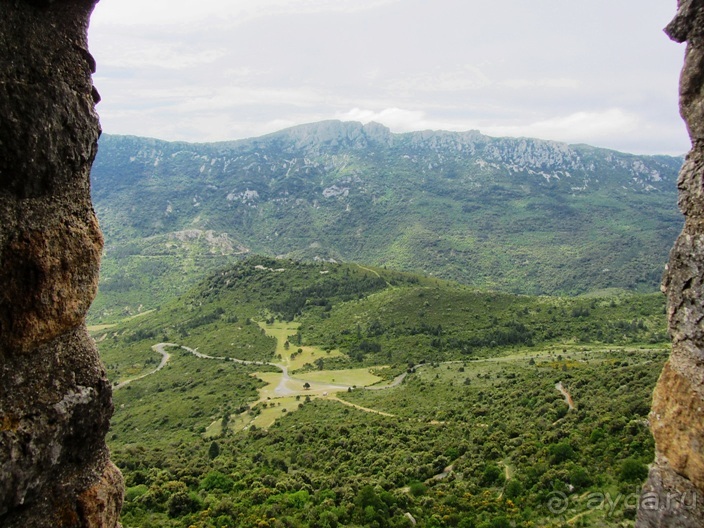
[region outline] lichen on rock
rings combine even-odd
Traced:
[[[86,31],[95,0],[0,0],[0,219],[0,525],[4,527],[117,527],[123,492],[122,476],[110,460],[105,440],[112,411],[111,388],[94,343],[85,329],[85,315],[95,295],[103,240],[91,202],[89,175],[100,131],[95,105],[97,94],[90,79],[96,65],[87,50]]]

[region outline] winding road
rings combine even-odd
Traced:
[[[144,378],[157,372],[164,368],[172,356],[165,350],[165,347],[178,347],[179,345],[171,343],[159,343],[151,347],[154,351],[162,355],[162,359],[159,365],[153,370],[133,378],[128,379],[113,386],[113,390],[117,390],[122,388],[132,382]]]
[[[163,356],[159,365],[153,370],[114,385],[113,390],[118,390],[133,382],[154,374],[163,369],[171,359],[171,354],[166,351],[166,347],[179,347],[200,359],[208,360],[229,361],[245,365],[266,365],[274,367],[281,371],[281,377],[273,392],[274,397],[282,397],[309,394],[315,394],[328,398],[328,392],[332,393],[328,399],[333,400],[362,411],[378,414],[384,416],[393,417],[393,414],[364,407],[346,401],[337,397],[334,393],[350,390],[351,386],[332,383],[326,383],[290,376],[287,366],[277,363],[246,360],[222,356],[213,356],[200,352],[196,349],[174,343],[164,343],[153,344],[152,349]],[[383,390],[399,386],[405,379],[408,374],[404,372],[387,384],[367,387],[363,387],[368,390]],[[310,384],[310,389],[303,389],[305,384]],[[266,401],[263,395],[261,401]]]
[[[343,404],[350,407],[366,412],[388,417],[395,417],[395,415],[387,412],[373,409],[361,406],[357,404],[352,403],[342,399],[336,396],[332,396],[327,398],[329,400],[333,400]]]

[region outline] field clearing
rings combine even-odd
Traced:
[[[500,363],[492,362],[481,363],[475,362],[460,363],[443,363],[438,366],[426,365],[416,369],[416,376],[419,381],[427,382],[440,381],[452,385],[464,385],[467,379],[472,386],[480,386],[491,385],[497,374],[502,371],[509,372],[515,371],[517,367],[527,367],[527,360],[514,360],[509,363],[505,362]]]
[[[286,365],[292,371],[302,368],[307,364],[313,365],[316,360],[328,358],[344,356],[339,350],[325,351],[317,347],[310,346],[294,347],[290,347],[294,353],[301,347],[302,352],[291,359],[290,352],[287,357],[282,355],[282,363]]]
[[[112,324],[105,324],[91,325],[87,326],[87,329],[89,333],[95,333],[102,332],[106,330],[114,327],[117,326],[117,322]]]
[[[299,379],[304,379],[312,384],[315,382],[320,383],[329,383],[360,387],[372,385],[381,381],[382,378],[372,373],[370,368],[366,368],[350,369],[346,370],[316,371],[300,374]]]
[[[251,374],[267,384],[259,389],[260,398],[252,407],[261,408],[261,414],[253,420],[248,420],[249,413],[245,413],[232,420],[230,427],[233,431],[242,431],[250,422],[258,427],[268,428],[280,414],[275,409],[284,408],[289,412],[297,410],[302,395],[310,398],[330,396],[333,400],[338,392],[347,392],[350,387],[361,387],[377,383],[383,379],[371,373],[369,368],[361,368],[338,371],[318,371],[305,373],[299,378],[290,378],[287,373],[268,372]],[[210,425],[204,435],[216,435],[220,429],[217,425],[218,421]]]
[[[122,323],[130,321],[153,313],[155,312],[155,309],[151,309],[129,316],[123,318],[113,323],[109,323],[92,325],[87,325],[87,330],[91,333],[100,332],[114,327]]]
[[[325,351],[318,347],[312,346],[299,346],[290,344],[288,349],[284,346],[289,337],[296,334],[300,326],[300,323],[275,322],[274,324],[269,324],[258,322],[259,327],[263,329],[267,335],[276,339],[276,349],[275,354],[281,357],[280,363],[292,371],[302,368],[307,364],[313,365],[315,361],[321,358],[339,357],[344,354],[337,350]],[[299,348],[302,352],[298,353]]]
[[[291,336],[296,334],[300,326],[300,323],[288,322],[276,322],[272,324],[267,324],[263,322],[258,322],[258,326],[265,331],[267,335],[274,337],[277,341],[275,354],[281,354],[282,358],[289,356],[292,349],[286,350],[284,344],[289,338]],[[291,348],[295,351],[292,345]]]
[[[298,409],[299,402],[293,397],[285,397],[269,401],[266,408],[262,408],[261,413],[256,416],[247,426],[255,425],[259,428],[267,429],[272,426],[275,421],[287,413]]]
[[[327,393],[346,391],[351,385],[339,382],[328,382],[320,380],[310,380],[302,378],[286,378],[280,373],[256,373],[252,375],[268,384],[259,389],[260,401],[268,399],[276,399],[293,395],[321,395]],[[362,376],[356,376],[352,374],[349,379],[362,379]],[[332,377],[338,372],[344,371],[331,371]],[[308,390],[303,386],[307,383],[309,384]]]
[[[428,363],[416,366],[416,378],[425,382],[440,381],[454,385],[491,386],[495,380],[526,369],[539,368],[550,368],[556,371],[568,371],[587,367],[591,364],[619,363],[610,353],[621,355],[625,353],[633,353],[636,361],[648,361],[651,357],[637,356],[641,352],[648,353],[665,350],[663,346],[653,347],[622,347],[616,346],[590,347],[560,346],[539,349],[525,349],[509,355],[471,361],[454,361],[437,364]]]
[[[258,373],[258,372],[251,375],[265,382],[267,385],[259,389],[260,399],[263,400],[270,398],[276,397],[275,391],[282,379],[281,373],[273,372]]]
[[[231,416],[228,426],[228,431],[234,433],[240,432],[254,425],[258,428],[269,429],[277,419],[289,412],[297,410],[302,402],[294,397],[284,397],[258,402],[252,406],[254,413],[254,417],[251,410],[239,415]],[[222,435],[222,419],[218,419],[210,424],[203,435],[204,438],[213,438]]]
[[[417,379],[425,382],[440,381],[454,385],[462,385],[467,384],[466,379],[473,386],[491,386],[499,373],[507,374],[523,368],[528,368],[532,357],[535,362],[546,361],[556,361],[557,353],[551,349],[531,350],[521,350],[512,354],[493,358],[463,361],[453,361],[436,364],[428,363],[421,365],[417,365],[415,375]]]
[[[219,436],[221,433],[221,428],[222,420],[218,419],[210,424],[206,429],[206,430],[203,434],[203,438],[211,438]]]

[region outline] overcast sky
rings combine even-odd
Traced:
[[[661,30],[677,11],[674,0],[99,0],[91,22],[90,46],[99,66],[94,81],[104,100],[98,105],[104,132],[200,142],[253,137],[297,124],[332,119],[381,122],[396,132],[430,129],[477,130],[492,136],[525,136],[601,146],[629,152],[683,154],[690,145],[677,109],[677,81],[685,47],[670,41]]]

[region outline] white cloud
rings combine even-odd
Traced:
[[[533,122],[525,119],[498,125],[486,118],[474,119],[469,118],[445,119],[430,117],[424,111],[403,109],[394,107],[377,111],[357,108],[335,114],[335,119],[359,121],[365,124],[372,121],[381,123],[397,133],[425,130],[436,130],[459,131],[478,130],[484,134],[495,137],[529,137],[571,143],[584,143],[596,146],[609,146],[614,149],[637,153],[657,153],[679,155],[685,152],[686,146],[677,141],[673,142],[666,138],[677,137],[683,133],[684,126],[676,124],[665,129],[643,120],[639,115],[616,108],[592,112],[583,111]]]
[[[161,69],[184,70],[198,66],[211,64],[226,55],[226,50],[219,49],[192,50],[180,43],[158,42],[130,42],[119,50],[114,49],[104,55],[104,60],[101,61],[101,68],[144,69],[150,69],[157,68]]]
[[[598,144],[605,139],[611,139],[617,135],[631,135],[644,125],[636,114],[629,113],[617,108],[613,108],[603,111],[582,111],[563,116],[559,116],[535,122],[517,123],[506,125],[488,125],[484,127],[485,132],[492,135],[538,137],[542,138],[557,139],[568,142],[586,142],[594,144]]]
[[[590,142],[595,143],[618,134],[631,134],[642,126],[637,116],[627,113],[620,109],[612,109],[601,112],[580,112],[535,122],[515,120],[512,124],[496,125],[487,119],[452,119],[446,120],[430,117],[423,111],[392,107],[376,111],[368,109],[354,108],[348,111],[336,113],[334,117],[341,120],[358,121],[365,123],[373,121],[383,124],[395,132],[404,132],[429,129],[440,130],[463,131],[477,129],[488,135],[497,136],[517,136],[532,137],[569,142]]]
[[[358,121],[366,124],[372,121],[380,123],[386,126],[395,132],[404,132],[426,128],[428,122],[424,112],[420,111],[407,110],[399,108],[387,108],[380,111],[374,111],[366,109],[354,108],[349,111],[335,114],[335,119],[346,121]]]
[[[386,89],[393,90],[439,92],[445,91],[449,92],[471,90],[488,87],[495,83],[479,67],[472,65],[464,65],[459,68],[451,70],[436,69],[435,71],[409,75],[389,81],[386,85]]]
[[[327,12],[350,13],[373,9],[401,0],[200,0],[196,2],[189,0],[151,0],[147,2],[140,0],[113,0],[120,3],[120,9],[102,8],[104,2],[97,5],[92,20],[93,26],[151,26],[162,27],[176,25],[192,25],[207,20],[213,23],[240,24],[262,16],[294,14],[306,14]]]
[[[399,133],[427,130],[464,131],[480,129],[480,124],[477,120],[464,119],[444,119],[431,117],[424,111],[391,107],[377,111],[359,108],[354,108],[348,111],[335,113],[334,118],[344,121],[358,121],[364,123],[375,122],[380,123],[389,128],[392,132]]]
[[[580,81],[576,79],[566,78],[538,78],[534,79],[511,79],[503,81],[500,84],[513,89],[538,88],[563,89],[575,89],[580,87]]]

